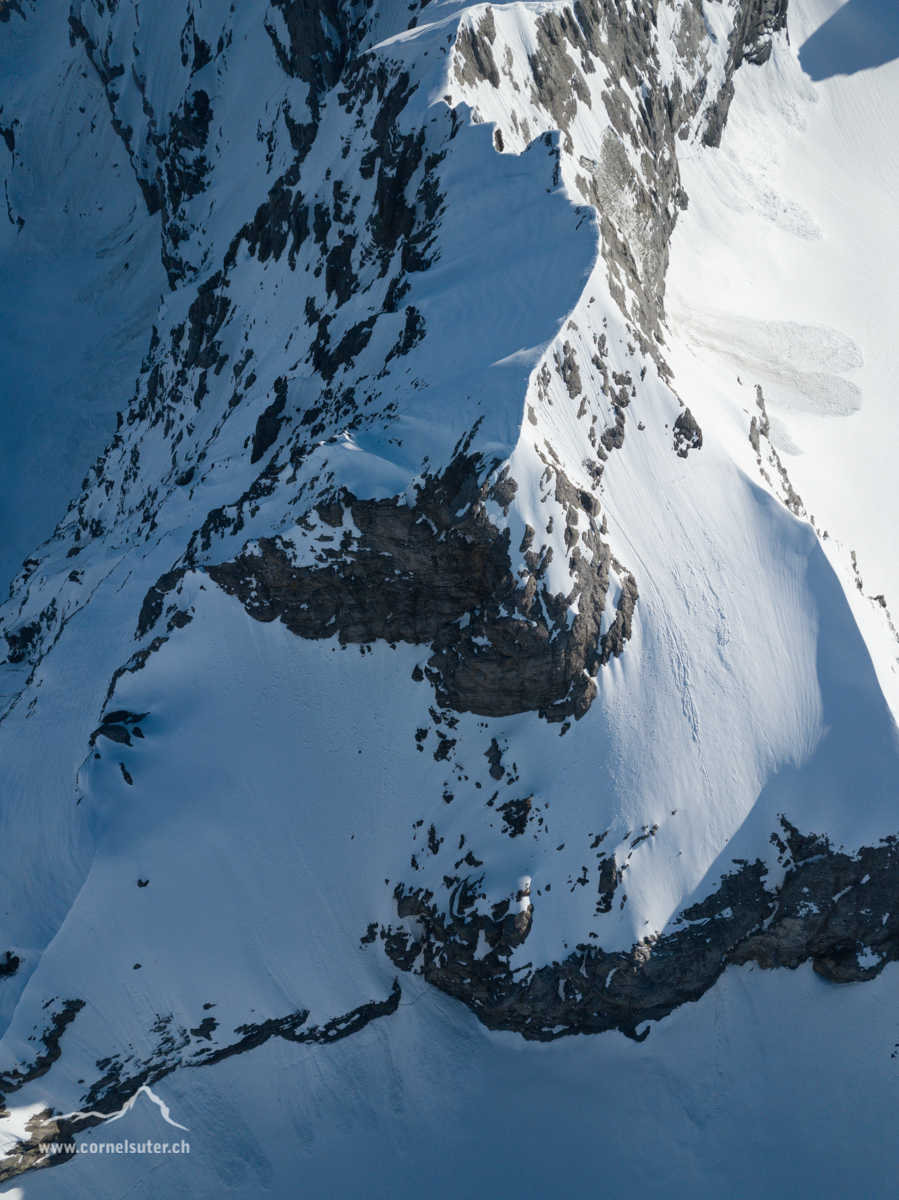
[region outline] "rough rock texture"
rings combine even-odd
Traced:
[[[719,146],[734,91],[733,75],[744,61],[759,65],[767,61],[771,53],[773,34],[786,28],[788,0],[755,0],[739,7],[730,40],[726,78],[713,105],[703,141],[710,146]]]
[[[366,4],[344,0],[325,0],[321,3],[310,4],[304,0],[271,0],[271,8],[277,11],[283,19],[283,36],[271,19],[266,25],[282,66],[287,73],[310,84],[313,111],[317,112],[320,98],[339,81],[349,52],[359,33],[359,19],[364,15]]]
[[[496,38],[496,28],[492,10],[488,8],[478,23],[476,30],[469,26],[463,26],[460,30],[456,43],[456,60],[455,71],[457,79],[463,83],[471,84],[480,79],[488,81],[496,88],[500,86],[500,75],[491,49]]]
[[[775,488],[786,507],[797,516],[807,516],[801,497],[795,491],[780,456],[770,440],[770,426],[761,385],[756,386],[756,402],[760,414],[758,418],[752,416],[749,431],[749,440],[756,454],[761,475],[769,485]],[[763,463],[763,458],[776,474],[774,480]],[[762,439],[766,442],[763,448]]]
[[[427,478],[418,490],[414,508],[396,499],[363,502],[345,491],[331,503],[318,506],[318,517],[342,534],[339,546],[322,546],[321,556],[330,566],[295,566],[291,545],[280,539],[264,539],[232,562],[208,567],[209,576],[227,592],[240,598],[250,615],[263,622],[280,618],[292,632],[311,639],[337,635],[341,643],[367,643],[379,639],[432,645],[427,672],[442,705],[491,717],[536,710],[551,721],[584,715],[597,691],[591,677],[614,655],[620,655],[628,638],[637,589],[627,574],[613,625],[600,636],[611,557],[595,523],[599,505],[589,493],[576,491],[562,472],[556,472],[556,499],[566,505],[572,572],[577,582],[570,596],[549,594],[543,581],[548,561],[531,549],[525,551],[526,578],[515,578],[510,560],[508,535],[489,521],[485,505],[489,500],[508,507],[517,487],[505,469],[492,484],[481,481],[483,464],[463,454],[440,476]],[[150,592],[145,607],[157,605],[164,581]],[[570,621],[568,609],[577,602],[577,614]]]
[[[514,1031],[534,1040],[615,1029],[635,1038],[643,1022],[661,1020],[681,1004],[699,999],[730,964],[757,963],[761,968],[796,967],[811,958],[816,973],[836,984],[874,979],[888,962],[899,959],[899,842],[893,837],[851,855],[835,849],[826,838],[802,834],[782,817],[783,837],[771,835],[787,873],[779,887],[766,888],[764,863],[735,860],[737,870],[723,877],[715,893],[681,913],[668,933],[643,939],[627,953],[607,954],[595,945],[581,944],[562,961],[511,971],[508,958],[526,943],[533,921],[540,918],[530,901],[522,911],[512,911],[509,900],[487,914],[478,910],[480,879],[470,876],[455,886],[448,916],[440,912],[428,892],[396,889],[398,917],[415,919],[415,935],[405,929],[382,931],[385,947],[397,966],[419,972],[428,982],[467,1004],[489,1028]],[[608,859],[611,868],[600,875],[601,911],[607,911],[623,873]]]
[[[690,449],[700,449],[702,445],[702,431],[688,407],[678,417],[674,425],[674,447],[679,457],[687,458]]]
[[[585,78],[600,69],[606,75],[603,102],[613,126],[604,133],[599,161],[581,158],[580,191],[599,210],[603,251],[614,293],[623,311],[637,322],[643,350],[659,358],[657,346],[662,340],[664,285],[670,239],[679,212],[688,202],[680,184],[676,141],[687,137],[707,98],[706,47],[708,36],[701,0],[691,0],[681,6],[676,48],[682,61],[693,70],[695,82],[686,92],[678,75],[665,87],[654,43],[658,13],[658,0],[638,0],[633,4],[581,0],[570,8],[545,13],[538,22],[538,48],[530,59],[533,76],[533,101],[545,108],[566,135],[579,104],[592,105]],[[733,95],[733,75],[743,62],[762,63],[770,56],[772,35],[786,26],[787,0],[744,0],[736,6],[723,83],[702,117],[702,141],[718,146]],[[493,27],[485,17],[475,34],[468,30],[461,77],[499,81],[491,49]],[[626,147],[639,151],[640,173],[633,166]],[[630,96],[638,96],[638,112],[634,111]]]

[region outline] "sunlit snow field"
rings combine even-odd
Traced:
[[[854,549],[866,596],[883,595],[899,612],[899,540],[895,533],[899,499],[899,336],[899,238],[896,201],[899,173],[899,8],[888,0],[790,0],[789,24],[793,55],[778,53],[762,71],[745,71],[736,79],[736,96],[720,151],[680,163],[691,205],[676,228],[667,283],[677,373],[703,381],[697,392],[738,397],[745,410],[754,410],[754,385],[761,382],[772,418],[772,434],[807,509],[831,538],[823,543],[851,595],[855,589],[849,554]],[[860,598],[855,607],[894,711],[899,711],[897,647],[881,615]]]

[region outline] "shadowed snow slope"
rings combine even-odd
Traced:
[[[803,43],[800,52],[800,62],[803,68],[816,82],[838,75],[847,75],[881,66],[899,58],[899,15],[890,0],[848,0]]]
[[[247,6],[163,0],[151,7],[23,0],[0,6],[0,174],[4,180],[2,560],[11,591],[0,613],[1,929],[0,951],[0,1174],[10,1195],[260,1196],[594,1196],[611,1168],[641,1197],[839,1196],[888,1191],[897,1033],[890,1000],[899,959],[899,751],[892,604],[899,565],[889,534],[894,312],[894,65],[805,73],[796,47],[823,45],[835,5],[809,0],[786,0],[470,4],[279,0]],[[183,1138],[190,1154],[99,1153],[91,1144]],[[141,1093],[149,1085],[183,1132]]]

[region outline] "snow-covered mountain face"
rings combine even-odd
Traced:
[[[353,1072],[389,1080],[353,1117],[370,1133],[451,1089],[455,1057],[477,1037],[486,1079],[541,1042],[540,1079],[567,1078],[569,1034],[606,1034],[623,1072],[669,1027],[686,1071],[728,977],[765,993],[754,967],[814,968],[822,1030],[844,985],[875,980],[899,955],[899,747],[887,698],[896,647],[886,595],[867,600],[855,556],[844,561],[822,477],[797,482],[789,413],[840,421],[861,409],[863,352],[827,313],[757,310],[736,289],[777,260],[778,245],[726,236],[745,211],[805,246],[821,241],[814,215],[764,185],[758,125],[788,112],[800,139],[816,94],[787,36],[787,0],[581,0],[576,4],[273,0],[255,5],[19,1],[0,5],[0,158],[8,218],[3,228],[5,333],[5,553],[28,553],[1,611],[3,774],[2,1088],[7,1111],[3,1178],[73,1159],[69,1144],[156,1083],[207,1148],[168,1170],[158,1195],[256,1194],[296,1182],[298,1154],[319,1173],[307,1194],[351,1194],[320,1165],[346,1145],[309,1142],[354,1091]],[[277,1094],[285,1071],[303,1071],[309,1110]],[[82,1155],[65,1167],[72,1196],[97,1192]],[[277,1152],[229,1098],[241,1091]],[[19,1185],[36,1197],[47,1177],[27,1175]],[[678,1196],[659,1168],[647,1186]]]

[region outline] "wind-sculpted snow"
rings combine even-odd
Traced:
[[[339,1091],[332,1043],[389,1047],[420,998],[444,992],[517,1044],[617,1030],[635,1039],[742,968],[813,967],[828,982],[871,981],[899,956],[895,846],[899,765],[893,723],[864,641],[778,450],[789,453],[770,403],[856,411],[854,341],[820,324],[746,320],[665,303],[671,241],[690,204],[680,166],[719,153],[740,73],[778,70],[789,57],[783,0],[632,0],[491,4],[273,0],[270,5],[54,3],[41,14],[26,1],[0,8],[0,55],[51,38],[61,71],[89,80],[110,146],[128,167],[134,230],[156,239],[145,283],[142,362],[110,345],[119,372],[138,371],[132,395],[115,394],[116,427],[55,530],[24,563],[1,613],[5,942],[0,943],[0,1066],[10,1128],[4,1177],[82,1157],[47,1151],[122,1110],[143,1085],[186,1091],[240,1057],[246,1079],[316,1056],[321,1089]],[[24,237],[39,211],[21,181],[37,151],[19,127],[49,111],[21,78],[0,95],[0,132],[10,150],[8,238]],[[751,402],[726,403],[685,363],[687,341],[746,375]],[[191,1166],[188,1184],[224,1178],[227,1141],[244,1116],[216,1117],[216,1167]],[[817,231],[813,217],[770,194],[783,231]],[[131,265],[130,233],[111,248],[119,280]],[[80,90],[54,80],[78,128]],[[280,1139],[286,1120],[271,1096],[263,1107]]]

